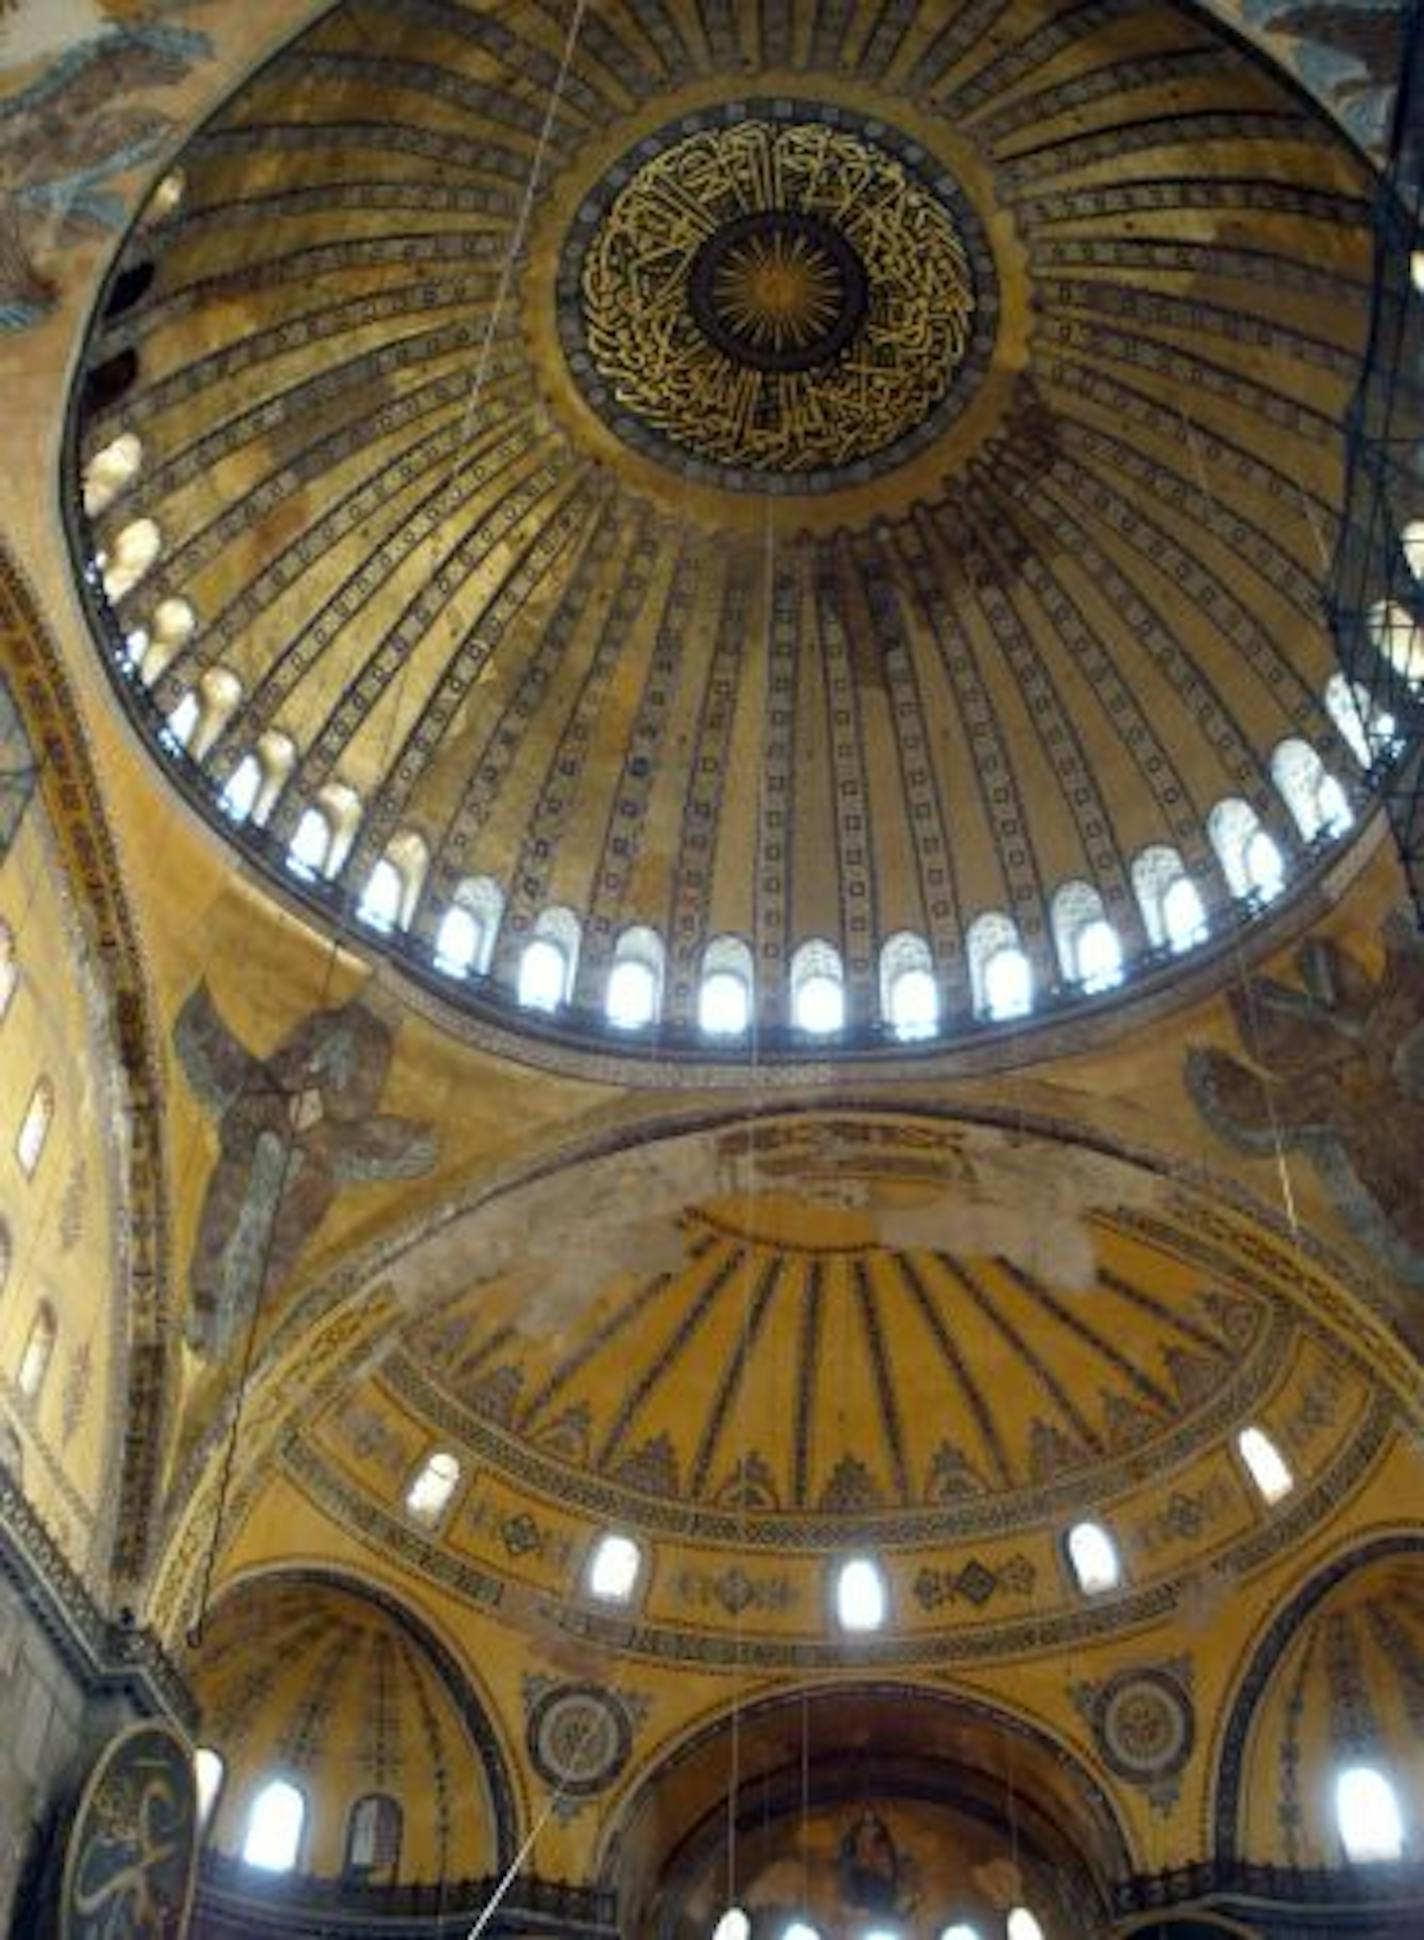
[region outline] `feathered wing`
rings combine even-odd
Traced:
[[[174,1048],[191,1087],[202,1104],[216,1116],[222,1117],[236,1098],[263,1085],[263,1063],[246,1050],[222,1018],[204,981],[200,981],[185,1001],[176,1018],[173,1033]]]

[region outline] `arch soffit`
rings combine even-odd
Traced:
[[[253,1567],[234,1574],[223,1583],[214,1608],[251,1592],[295,1584],[337,1591],[376,1608],[407,1635],[430,1660],[455,1705],[483,1769],[493,1809],[497,1863],[501,1871],[513,1864],[520,1848],[523,1821],[528,1817],[528,1803],[511,1772],[519,1769],[511,1759],[497,1706],[433,1618],[412,1608],[409,1600],[366,1574],[358,1575],[337,1566],[314,1561]]]
[[[32,744],[42,752],[37,786],[93,950],[94,970],[107,996],[118,1061],[127,1080],[130,1126],[124,1194],[128,1247],[126,1338],[127,1384],[112,1567],[118,1584],[142,1582],[150,1559],[163,1451],[173,1401],[172,1308],[169,1249],[170,1210],[163,1152],[162,1109],[164,1086],[144,957],[79,711],[58,650],[27,581],[0,541],[0,656]]]
[[[1358,1571],[1380,1561],[1399,1556],[1424,1557],[1424,1532],[1412,1528],[1378,1533],[1362,1541],[1357,1534],[1351,1535],[1331,1558],[1320,1565],[1265,1618],[1228,1706],[1221,1707],[1224,1718],[1214,1755],[1212,1824],[1215,1852],[1224,1863],[1241,1857],[1239,1835],[1244,1796],[1246,1751],[1253,1721],[1284,1649],[1300,1627],[1326,1597]]]

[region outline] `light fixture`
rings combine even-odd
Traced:
[[[836,1580],[835,1603],[837,1620],[843,1630],[862,1633],[877,1630],[886,1622],[887,1592],[883,1573],[872,1558],[854,1557],[841,1564]]]
[[[642,1553],[638,1544],[626,1535],[609,1532],[599,1538],[590,1557],[586,1579],[589,1594],[600,1601],[625,1604],[632,1596],[642,1565]]]
[[[1039,1922],[1029,1910],[1023,1907],[1016,1907],[1008,1914],[1007,1927],[1008,1940],[1045,1940],[1043,1929]]]
[[[712,1940],[749,1940],[750,1932],[750,1919],[740,1906],[734,1905],[724,1910],[713,1931]]]

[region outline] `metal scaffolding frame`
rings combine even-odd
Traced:
[[[1421,46],[1424,0],[1414,0],[1406,12],[1404,54],[1386,164],[1376,198],[1373,297],[1368,341],[1360,382],[1348,413],[1344,510],[1327,592],[1329,615],[1340,667],[1356,705],[1359,744],[1369,757],[1367,783],[1388,814],[1420,927],[1424,930],[1424,221],[1424,51]]]

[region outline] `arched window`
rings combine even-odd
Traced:
[[[1132,864],[1133,884],[1150,942],[1157,947],[1167,946],[1177,953],[1202,940],[1207,933],[1207,921],[1201,898],[1177,851],[1165,845],[1155,845],[1140,852]]]
[[[571,909],[556,905],[542,912],[534,924],[533,937],[525,946],[520,959],[517,986],[518,1001],[525,1007],[553,1012],[569,1000],[572,993],[581,938],[578,920]]]
[[[210,1822],[223,1784],[225,1765],[221,1755],[211,1747],[199,1745],[194,1754],[194,1770],[196,1794],[196,1812],[199,1835],[203,1832]]]
[[[616,945],[605,997],[606,1016],[618,1028],[636,1029],[647,1026],[655,1020],[660,1005],[664,970],[664,947],[656,931],[646,926],[635,926],[623,932]]]
[[[1349,681],[1342,671],[1337,670],[1328,680],[1324,692],[1324,705],[1336,729],[1362,767],[1368,768],[1380,757],[1392,758],[1399,750],[1395,717],[1374,704],[1364,684]]]
[[[725,935],[709,941],[703,956],[698,1006],[699,1027],[706,1033],[715,1036],[741,1036],[751,1027],[754,961],[749,947],[740,937]]]
[[[750,1940],[751,1924],[749,1916],[742,1907],[734,1905],[724,1910],[713,1929],[712,1940]]]
[[[1117,1587],[1121,1579],[1121,1569],[1115,1544],[1106,1529],[1100,1523],[1085,1521],[1074,1525],[1067,1535],[1067,1554],[1079,1589],[1086,1595],[1101,1594]]]
[[[1237,1437],[1238,1450],[1256,1488],[1267,1504],[1274,1504],[1290,1493],[1294,1485],[1294,1479],[1288,1464],[1273,1440],[1260,1427],[1248,1426]]]
[[[195,758],[202,759],[222,733],[241,702],[243,685],[234,673],[223,667],[209,667],[202,673],[197,686],[199,710],[195,733],[189,737],[187,744]]]
[[[22,1170],[28,1178],[35,1173],[45,1146],[54,1112],[54,1089],[49,1077],[41,1076],[34,1086],[16,1141],[16,1156]]]
[[[275,1779],[268,1782],[256,1796],[250,1809],[241,1855],[248,1865],[272,1872],[289,1872],[296,1866],[306,1815],[306,1802],[296,1786],[285,1780]]]
[[[643,1551],[633,1538],[616,1531],[608,1531],[600,1536],[589,1556],[585,1579],[589,1594],[601,1601],[623,1605],[631,1600],[643,1570]]]
[[[437,968],[452,976],[487,973],[503,911],[503,893],[491,877],[461,880],[442,919],[435,941],[435,960]]]
[[[790,1010],[792,1025],[801,1030],[819,1035],[832,1034],[842,1030],[845,1020],[844,978],[839,952],[829,943],[821,939],[810,939],[799,946],[792,957],[790,971]]]
[[[900,932],[888,937],[880,953],[880,999],[882,1019],[902,1042],[932,1037],[939,1027],[940,1003],[930,950],[924,938],[912,932]]]
[[[1043,1928],[1034,1914],[1025,1907],[1020,1906],[1012,1909],[1009,1914],[1006,1925],[1007,1940],[1045,1940]]]
[[[219,807],[237,825],[245,824],[253,815],[262,789],[263,778],[262,767],[256,755],[248,752],[229,776],[219,796]]]
[[[1387,1776],[1371,1765],[1357,1765],[1340,1772],[1336,1784],[1336,1819],[1347,1860],[1353,1864],[1392,1862],[1402,1859],[1405,1843],[1403,1815],[1395,1788]]]
[[[427,1457],[407,1488],[405,1500],[408,1511],[418,1520],[431,1525],[437,1522],[446,1510],[460,1479],[460,1464],[454,1455],[444,1450],[436,1450]]]
[[[138,475],[142,461],[142,442],[134,432],[124,432],[94,453],[84,467],[82,495],[85,513],[92,519],[109,508]]]
[[[835,1605],[837,1621],[841,1629],[851,1632],[870,1632],[882,1628],[887,1617],[888,1595],[884,1572],[872,1557],[860,1556],[851,1558],[840,1565],[835,1578]]]
[[[1122,948],[1115,930],[1107,918],[1100,893],[1087,882],[1078,880],[1062,885],[1053,898],[1052,919],[1057,952],[1064,977],[1089,993],[1114,987],[1123,980]]]
[[[19,984],[19,972],[14,935],[8,923],[0,918],[0,1021],[7,1014]]]
[[[369,876],[358,907],[359,918],[374,928],[386,932],[407,926],[413,915],[428,868],[429,852],[423,838],[408,829],[394,836]]]
[[[1253,807],[1241,798],[1229,798],[1216,804],[1208,820],[1208,832],[1231,891],[1238,898],[1253,896],[1268,902],[1279,893],[1284,883],[1285,867],[1279,848],[1259,820]]]
[[[139,634],[143,635],[144,642],[139,671],[144,685],[152,687],[195,633],[197,623],[195,610],[189,601],[180,597],[169,597],[161,601],[152,614],[148,626],[136,629],[129,637],[131,641]]]
[[[1340,782],[1327,771],[1317,751],[1304,740],[1293,738],[1280,743],[1271,757],[1271,774],[1306,843],[1320,836],[1335,836],[1348,829],[1354,818]]]
[[[163,728],[163,739],[169,743],[173,749],[180,751],[187,750],[199,725],[200,705],[197,694],[190,689],[184,692],[167,716]]]
[[[1407,607],[1396,601],[1381,601],[1371,609],[1367,621],[1367,630],[1372,644],[1395,673],[1412,689],[1424,685],[1424,631]]]
[[[17,1386],[22,1397],[29,1402],[37,1402],[41,1394],[52,1358],[57,1332],[57,1323],[52,1306],[45,1300],[37,1309],[25,1342],[17,1375]]]
[[[978,1928],[967,1922],[955,1922],[941,1931],[940,1940],[982,1940],[982,1936]]]
[[[1023,1015],[1031,1009],[1033,996],[1031,967],[1020,943],[1017,925],[1003,912],[988,912],[975,919],[968,932],[966,942],[972,992],[976,1014],[1000,1021]]]
[[[287,866],[294,874],[308,880],[328,874],[333,844],[333,832],[330,821],[323,810],[309,805],[300,817],[287,852]]]
[[[135,588],[156,563],[163,545],[159,526],[150,518],[140,518],[123,527],[115,537],[102,569],[104,593],[111,603],[117,604]]]
[[[398,1864],[401,1838],[401,1811],[396,1800],[384,1794],[369,1794],[357,1800],[353,1806],[348,1820],[346,1862],[347,1872],[364,1875],[394,1870]]]

